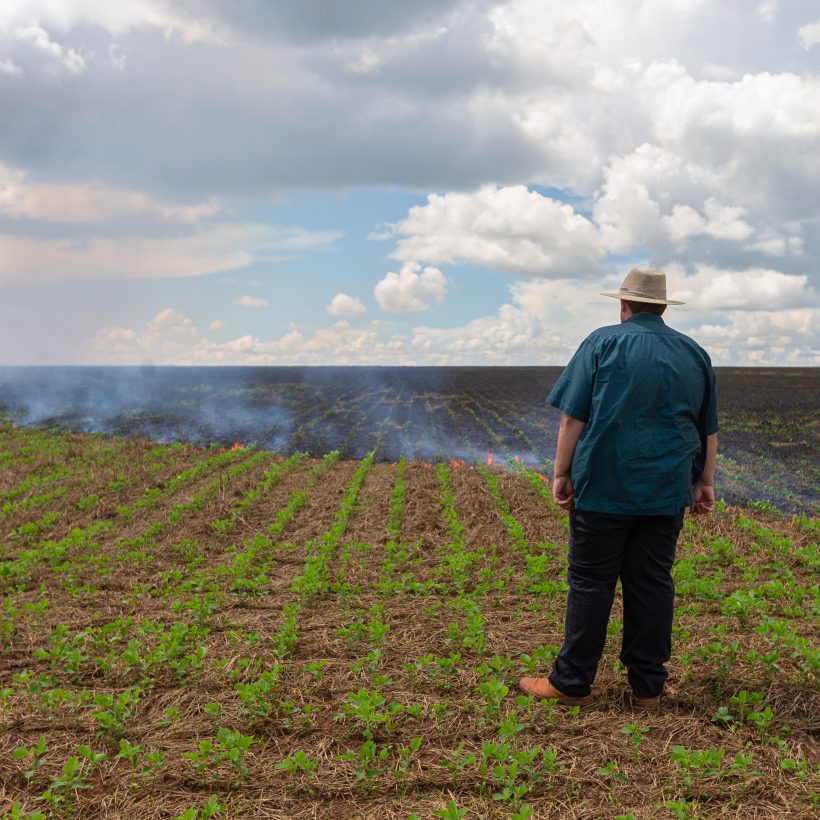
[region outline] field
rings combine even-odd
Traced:
[[[190,443],[256,443],[259,448],[286,454],[303,451],[321,455],[337,449],[344,459],[360,459],[372,451],[377,462],[395,462],[402,456],[412,460],[485,460],[488,452],[499,462],[514,463],[514,458],[548,473],[555,448],[559,415],[543,402],[562,369],[558,367],[358,368],[331,367],[139,368],[46,368],[0,368],[0,412],[24,425],[53,425],[75,432],[103,432],[116,435],[142,435],[158,441],[186,441]],[[820,464],[816,456],[820,445],[820,369],[717,369],[721,429],[717,483],[720,496],[731,505],[770,504],[784,512],[818,514],[820,498]]]
[[[804,514],[784,515],[766,503],[745,511],[722,503],[714,516],[686,518],[675,570],[677,598],[669,697],[658,715],[631,711],[618,654],[619,600],[590,710],[569,710],[516,693],[520,675],[546,673],[563,635],[567,520],[551,503],[538,463],[514,461],[515,447],[495,446],[507,464],[463,461],[343,459],[333,450],[318,460],[288,449],[287,456],[239,446],[207,448],[0,424],[0,429],[0,659],[0,818],[417,818],[812,817],[820,810],[820,668],[817,521]],[[492,406],[503,420],[518,424],[497,395]],[[381,429],[404,420],[399,402]],[[430,402],[434,419],[448,411]]]

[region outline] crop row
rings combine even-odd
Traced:
[[[381,811],[387,817],[530,817],[563,811],[611,816],[809,815],[817,801],[820,754],[812,728],[811,705],[820,681],[815,630],[818,607],[816,523],[721,507],[712,519],[687,518],[675,570],[678,589],[670,705],[657,717],[624,712],[625,674],[617,659],[619,602],[596,686],[598,708],[584,713],[515,693],[519,675],[545,673],[561,641],[565,595],[566,517],[550,503],[548,483],[532,467],[512,461],[512,472],[483,464],[377,464],[372,453],[359,463],[343,462],[335,452],[318,461],[299,454],[284,458],[242,449],[202,455],[199,461],[60,538],[7,539],[0,610],[0,640],[13,663],[0,672],[0,780],[7,784],[8,814],[98,817],[100,804],[129,816],[145,816],[160,794],[168,817],[306,816],[328,810],[355,816]]]

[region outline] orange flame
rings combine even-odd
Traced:
[[[486,466],[492,466],[494,462],[494,457],[493,453],[489,452],[487,452]]]
[[[536,474],[540,480],[546,483],[550,482],[549,481],[548,477],[540,473],[535,472],[537,473]]]
[[[450,465],[452,468],[461,467],[465,467],[467,463],[463,460],[457,459],[450,459]]]
[[[232,451],[243,449],[244,445],[239,442],[235,442],[230,449]]]

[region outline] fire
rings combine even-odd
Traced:
[[[493,465],[494,461],[494,457],[493,453],[489,452],[488,451],[486,462],[485,462],[488,467]]]
[[[537,473],[536,474],[540,480],[546,483],[550,483],[548,477],[540,473],[535,472]]]
[[[450,459],[450,467],[453,468],[462,467],[466,467],[466,461],[459,459]]]
[[[243,444],[239,442],[235,442],[230,449],[232,451],[243,449],[244,445]]]

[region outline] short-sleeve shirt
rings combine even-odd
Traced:
[[[715,377],[708,354],[693,339],[668,327],[660,316],[640,312],[621,324],[597,329],[581,344],[547,398],[547,403],[586,424],[574,453],[571,471],[575,505],[578,509],[617,514],[675,514],[692,501],[692,485],[704,467],[707,437],[718,431]]]

